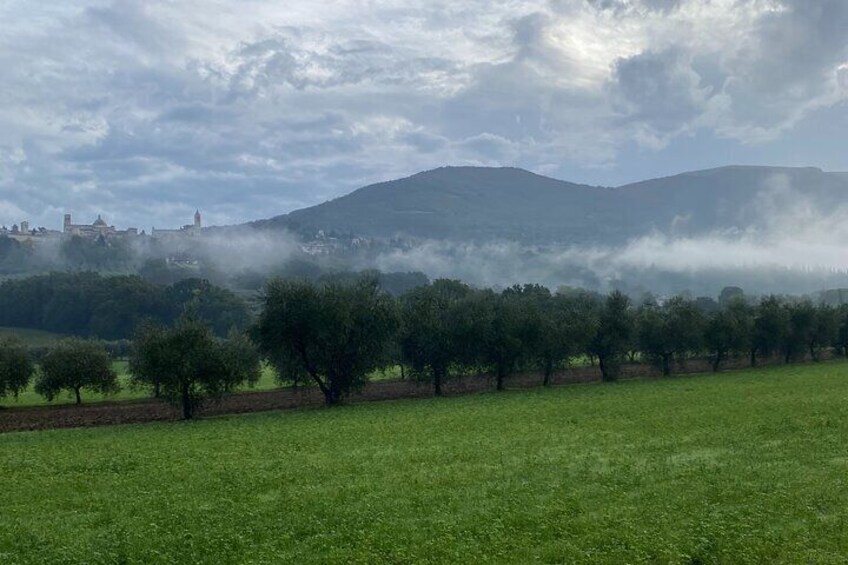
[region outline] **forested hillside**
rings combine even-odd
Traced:
[[[207,323],[218,335],[224,335],[232,328],[244,328],[249,321],[247,305],[231,292],[199,279],[188,279],[169,286],[156,285],[136,276],[105,276],[89,272],[85,273],[59,273],[3,282],[0,286],[0,325],[42,330],[64,334],[90,336],[109,340],[130,338],[140,323],[146,320],[163,323],[171,323],[183,313],[188,312]]]
[[[610,188],[589,186],[561,181],[513,168],[447,167],[424,172],[402,179],[367,186],[332,201],[252,224],[259,229],[319,229],[379,238],[407,237],[462,240],[512,240],[525,243],[616,244],[656,231],[673,235],[694,235],[718,231],[742,231],[766,226],[773,211],[791,212],[796,206],[828,212],[843,204],[848,193],[848,174],[824,172],[814,168],[748,167],[736,166],[687,173]]]

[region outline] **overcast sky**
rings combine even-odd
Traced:
[[[293,0],[265,2],[251,0],[107,1],[0,0],[0,224],[26,219],[58,229],[64,211],[88,222],[99,212],[119,226],[165,227],[189,222],[196,207],[204,212],[207,223],[232,223],[271,216],[323,201],[366,184],[449,164],[512,165],[571,181],[613,185],[687,170],[737,163],[818,166],[827,170],[848,170],[848,3],[844,0],[461,0]]]

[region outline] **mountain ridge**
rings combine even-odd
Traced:
[[[652,231],[677,235],[695,235],[717,230],[749,229],[763,222],[761,207],[766,203],[772,207],[792,209],[793,199],[809,201],[826,211],[842,204],[848,194],[848,174],[827,172],[814,167],[772,167],[745,165],[728,166],[692,171],[612,187],[581,184],[556,179],[515,167],[489,167],[447,166],[420,172],[403,178],[372,184],[320,204],[249,224],[258,229],[309,229],[342,232],[370,238],[450,239],[475,241],[496,239],[535,243],[618,243]]]

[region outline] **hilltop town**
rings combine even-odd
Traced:
[[[9,227],[0,225],[0,237],[7,237],[22,243],[27,242],[35,243],[42,241],[67,237],[79,237],[90,241],[147,237],[158,239],[190,237],[199,235],[202,230],[202,218],[199,210],[194,213],[193,223],[185,225],[177,229],[159,229],[153,227],[149,235],[144,231],[134,227],[119,229],[113,225],[109,225],[100,215],[90,224],[73,224],[72,214],[64,214],[62,231],[48,229],[44,227],[32,228],[28,221],[22,221]]]

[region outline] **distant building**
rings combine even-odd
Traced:
[[[109,225],[100,214],[91,224],[74,224],[71,213],[65,213],[63,219],[63,227],[62,231],[49,230],[43,227],[32,229],[29,222],[25,220],[8,228],[4,225],[0,229],[0,237],[7,237],[22,242],[37,242],[52,238],[57,239],[63,237],[80,237],[84,239],[91,240],[145,237],[145,232],[133,227],[121,230],[117,229],[114,225]],[[186,225],[179,229],[153,229],[151,236],[158,238],[193,236],[200,234],[202,227],[202,218],[199,210],[194,213],[193,223]]]
[[[92,224],[73,224],[71,214],[64,214],[63,231],[65,235],[81,237],[87,239],[92,239],[118,237],[134,237],[138,235],[138,228],[128,228],[125,230],[119,230],[112,226],[108,225],[99,214]]]
[[[0,227],[0,237],[6,237],[22,243],[31,242],[52,238],[57,238],[61,236],[61,232],[52,230],[48,230],[44,227],[40,227],[36,229],[31,229],[29,222],[25,220],[18,224],[14,224],[10,229],[4,225]]]
[[[193,224],[187,224],[178,229],[162,229],[152,228],[151,237],[156,238],[182,237],[199,235],[202,230],[202,218],[199,210],[196,210],[193,220]]]

